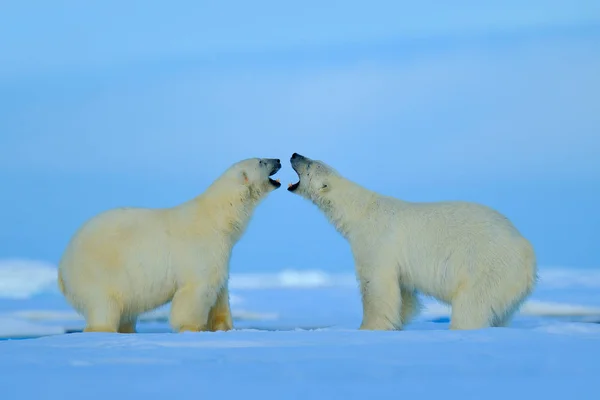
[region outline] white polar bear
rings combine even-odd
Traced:
[[[84,316],[86,321],[85,332],[111,332],[134,333],[137,316],[172,301],[170,319],[171,328],[176,331],[232,330],[228,288],[229,262],[232,249],[244,232],[257,205],[273,190],[279,187],[280,182],[269,178],[281,168],[280,160],[252,158],[238,162],[229,168],[201,194],[195,198],[172,208],[157,209],[137,208],[118,208],[101,213],[84,224],[72,238],[63,255],[58,268],[60,289],[72,306]]]
[[[532,291],[537,281],[537,268],[535,254],[531,245],[503,215],[482,205],[464,202],[413,203],[378,194],[348,180],[326,164],[294,153],[290,161],[300,180],[287,189],[309,200],[324,213],[340,234],[348,240],[351,246],[362,296],[363,318],[360,329],[373,330],[389,330],[400,329],[418,313],[421,305],[416,294],[420,292],[452,306],[450,329],[476,329],[493,326],[506,326],[523,301]]]

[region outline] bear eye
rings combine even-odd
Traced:
[[[259,165],[262,166],[263,164],[263,160],[259,160]]]

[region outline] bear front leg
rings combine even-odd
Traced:
[[[134,316],[121,321],[121,322],[118,329],[118,333],[136,333],[136,331],[137,317]]]
[[[215,303],[217,296],[217,288],[204,284],[200,285],[196,284],[188,284],[178,289],[174,296],[171,307],[170,322],[172,329],[176,332],[190,331],[195,332],[206,331],[209,313],[211,306]]]
[[[363,313],[363,319],[359,329],[362,330],[399,330],[403,327],[401,315],[402,303],[401,289],[396,271],[385,267],[374,267],[370,265],[361,264],[357,269],[359,274],[362,299]]]
[[[422,308],[422,305],[418,297],[418,293],[414,290],[409,289],[401,286],[401,316],[402,324],[405,325],[407,324],[419,314]]]
[[[230,308],[228,287],[227,282],[219,292],[215,305],[211,308],[208,319],[208,331],[227,331],[233,329],[232,317]]]

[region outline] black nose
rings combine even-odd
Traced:
[[[290,158],[294,159],[299,158],[303,158],[303,156],[301,156],[301,155],[297,153],[293,153],[292,157]]]

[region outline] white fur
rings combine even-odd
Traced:
[[[137,208],[119,208],[104,212],[87,221],[76,233],[68,245],[59,264],[59,286],[66,298],[86,319],[85,331],[134,332],[137,316],[172,301],[170,324],[175,331],[228,330],[232,328],[228,289],[229,260],[233,248],[244,232],[255,208],[275,186],[268,178],[281,167],[279,160],[253,158],[236,163],[227,170],[199,196],[175,207],[159,209]]]
[[[505,326],[524,300],[532,291],[537,281],[537,269],[534,251],[529,241],[522,236],[506,217],[483,205],[460,201],[425,203],[409,202],[376,193],[346,179],[325,163],[296,155],[290,160],[301,180],[294,192],[309,200],[319,207],[335,227],[350,243],[362,294],[363,314],[361,329],[380,330],[400,329],[419,311],[420,305],[417,296],[419,292],[433,297],[452,306],[450,329],[475,329],[493,326]]]

